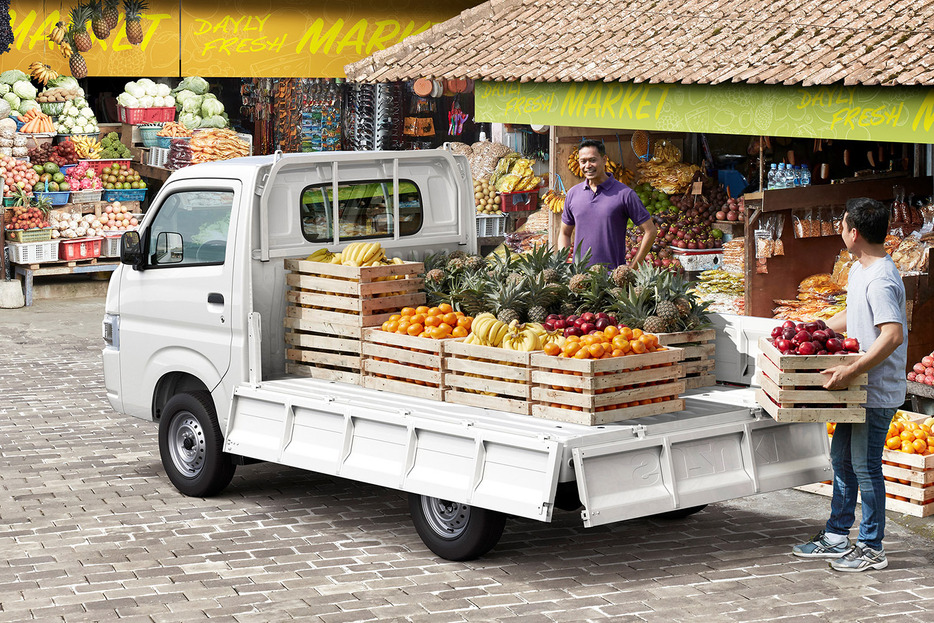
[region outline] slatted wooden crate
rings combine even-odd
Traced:
[[[464,343],[460,340],[452,340],[444,345],[445,401],[527,415],[531,415],[531,352],[522,352]]]
[[[669,347],[665,350],[650,353],[595,360],[564,358],[536,353],[532,355],[532,416],[587,425],[596,425],[682,410],[685,402],[679,396],[685,389],[684,372],[680,362],[683,356],[681,349]]]
[[[352,267],[305,260],[286,260],[288,305],[285,317],[287,373],[323,379],[360,384],[362,377],[362,341],[365,328],[379,325],[403,307],[422,305],[425,301],[425,293],[420,291],[424,280],[417,276],[424,271],[423,263],[413,262],[397,265],[366,267]]]
[[[861,406],[866,400],[865,385],[868,381],[868,374],[859,375],[848,389],[831,391],[822,387],[828,378],[821,371],[847,362],[860,355],[851,353],[845,354],[803,356],[799,355],[782,355],[767,338],[761,337],[759,343],[756,380],[760,387],[756,389],[757,402],[778,422],[825,422],[852,423],[865,421],[865,409]]]
[[[715,372],[716,332],[713,328],[703,330],[663,333],[657,334],[660,345],[677,347],[683,350],[684,358],[681,364],[684,370],[686,389],[693,389],[716,385],[716,379]]]
[[[438,340],[391,333],[376,329],[366,329],[363,333],[363,387],[383,390],[441,401],[445,395],[443,357],[445,343],[452,340]]]

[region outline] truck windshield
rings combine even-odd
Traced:
[[[394,187],[392,179],[341,183],[338,187],[338,210],[339,232],[341,240],[387,237],[394,234]],[[306,240],[315,242],[330,241],[334,238],[333,219],[333,185],[329,183],[308,186],[302,192],[300,214],[303,234]],[[423,219],[423,207],[421,194],[416,184],[409,180],[399,180],[399,202],[400,236],[414,235],[421,228]]]

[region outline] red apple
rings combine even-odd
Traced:
[[[907,380],[910,381],[915,381],[916,376],[915,372],[909,372],[907,375]]]
[[[581,320],[582,318],[585,322],[592,323],[595,319],[596,315],[590,312],[586,312],[582,314],[581,315]]]
[[[827,330],[828,328],[824,320],[818,318],[815,322],[819,325],[819,328],[823,330]]]
[[[611,315],[607,317],[609,318],[610,324],[615,325],[617,324],[617,319],[615,318],[616,317]]]
[[[796,332],[795,328],[791,327],[792,328],[782,328],[782,337],[787,340],[792,340]]]
[[[820,350],[815,354],[820,355],[827,355],[830,353],[826,350]]]
[[[564,337],[576,336],[580,337],[584,334],[582,330],[578,327],[574,326],[570,326],[564,329]]]
[[[588,334],[596,330],[595,324],[588,322],[583,322],[579,327],[583,334]]]
[[[548,331],[554,331],[555,329],[554,323],[548,320],[545,320],[542,324],[543,328],[547,330]]]
[[[921,359],[921,363],[926,367],[934,367],[934,357],[930,356],[926,356]]]
[[[812,355],[817,352],[813,344],[813,343],[807,341],[802,343],[797,347],[796,352],[799,355]]]
[[[857,338],[848,337],[843,341],[844,349],[850,352],[859,352],[859,344]]]
[[[555,329],[565,329],[568,325],[567,321],[564,319],[559,319],[554,321],[554,325]]]
[[[825,331],[821,329],[816,329],[812,334],[812,339],[818,341],[823,345],[829,337]]]
[[[599,312],[594,315],[598,319],[608,319],[609,317],[607,313],[603,312]]]
[[[574,322],[580,317],[576,315],[572,315],[565,318],[565,319],[568,325],[570,325],[574,323]]]
[[[794,322],[790,320],[787,320],[781,325],[783,329],[796,329],[796,326]]]
[[[804,329],[811,333],[812,333],[820,329],[820,326],[815,322],[810,322],[806,323]]]
[[[924,375],[925,373],[925,366],[921,363],[916,363],[913,367],[913,371],[918,374]]]
[[[597,318],[594,324],[597,330],[601,330],[601,331],[607,327],[611,324],[607,318],[603,317],[604,318]]]
[[[777,338],[781,336],[783,330],[781,326],[777,326],[773,328],[771,332],[771,336],[773,339]]]
[[[553,321],[557,320],[561,318],[561,316],[557,314],[550,314],[546,317],[545,321]]]
[[[832,354],[836,353],[843,350],[843,345],[842,341],[835,337],[833,338],[829,338],[825,343],[825,348]]]
[[[804,330],[800,330],[795,334],[793,338],[793,342],[800,344],[811,341],[812,337],[810,333]]]

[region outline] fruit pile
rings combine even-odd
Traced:
[[[492,184],[490,184],[489,178],[481,178],[483,179],[473,181],[475,197],[475,205],[477,214],[489,214],[493,215],[502,214],[501,205],[501,199]]]
[[[456,311],[448,304],[441,304],[436,307],[419,306],[402,308],[398,314],[394,314],[380,326],[381,330],[392,333],[435,339],[441,339],[467,337],[474,319],[460,311]]]
[[[934,425],[934,418],[928,418],[922,423],[910,420],[905,413],[901,412],[890,422],[886,443],[886,449],[912,454],[929,455],[934,453],[934,433],[931,432]]]
[[[350,243],[342,252],[334,253],[325,248],[319,249],[308,256],[306,260],[354,267],[387,265],[394,264],[404,264],[403,260],[399,257],[387,258],[379,242],[372,243]],[[397,279],[404,276],[398,275],[390,278]]]
[[[124,205],[117,201],[112,204],[104,206],[102,213],[98,219],[103,230],[118,231],[133,230],[138,226],[139,222],[135,215]]]
[[[928,355],[921,358],[921,361],[914,364],[912,370],[907,375],[907,380],[925,384],[930,386],[934,386],[934,351]]]
[[[545,354],[564,358],[585,359],[601,359],[648,353],[668,349],[659,345],[657,336],[624,326],[609,325],[602,331],[595,331],[582,336],[572,335],[565,338],[564,344],[559,346],[557,342],[550,342],[544,346]]]
[[[103,182],[92,167],[91,169],[87,162],[83,162],[69,170],[67,181],[72,191],[95,190],[99,190],[103,188]]]
[[[38,145],[27,152],[31,162],[41,163],[52,162],[60,167],[65,165],[76,164],[78,159],[74,144],[69,140],[56,145],[49,143]]]
[[[54,162],[45,162],[44,164],[40,163],[33,166],[33,170],[39,174],[39,180],[35,186],[36,192],[51,192],[68,191],[72,188],[65,175],[61,173],[59,165]]]
[[[52,211],[50,218],[50,225],[54,228],[52,234],[52,239],[70,239],[99,236],[104,233],[103,228],[97,216],[93,214],[75,214],[68,212],[64,212]]]
[[[781,325],[774,327],[771,332],[772,344],[784,355],[818,355],[854,353],[859,352],[859,344],[857,338],[845,337],[828,328],[825,322],[821,320],[805,323],[796,323],[788,319]]]
[[[8,196],[12,193],[14,186],[18,187],[27,193],[31,192],[34,186],[39,180],[39,174],[30,167],[29,163],[18,160],[10,156],[0,155],[0,177],[4,179],[3,195]]]
[[[132,189],[143,189],[147,188],[146,182],[142,180],[138,172],[131,168],[127,162],[116,162],[102,169],[101,174],[101,179],[103,183],[103,188],[109,190]]]
[[[604,312],[593,313],[588,311],[578,315],[565,316],[558,314],[549,314],[542,324],[546,331],[562,331],[564,337],[574,336],[579,337],[604,330],[611,325],[617,325],[616,318]]]
[[[49,223],[47,219],[47,213],[36,207],[18,206],[13,208],[13,218],[6,225],[6,230],[24,230],[49,227]]]
[[[734,221],[745,222],[745,204],[742,198],[737,199],[732,197],[727,199],[726,203],[722,205],[715,215],[716,220],[723,221]]]

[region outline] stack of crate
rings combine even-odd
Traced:
[[[715,371],[716,332],[713,328],[704,330],[688,331],[656,334],[660,345],[676,347],[682,349],[684,358],[681,363],[684,369],[686,389],[693,389],[716,385]]]
[[[287,373],[322,379],[361,384],[364,329],[378,326],[403,307],[422,305],[425,301],[425,294],[422,290],[424,265],[419,262],[367,267],[355,267],[304,260],[285,260],[287,279],[286,343]]]

